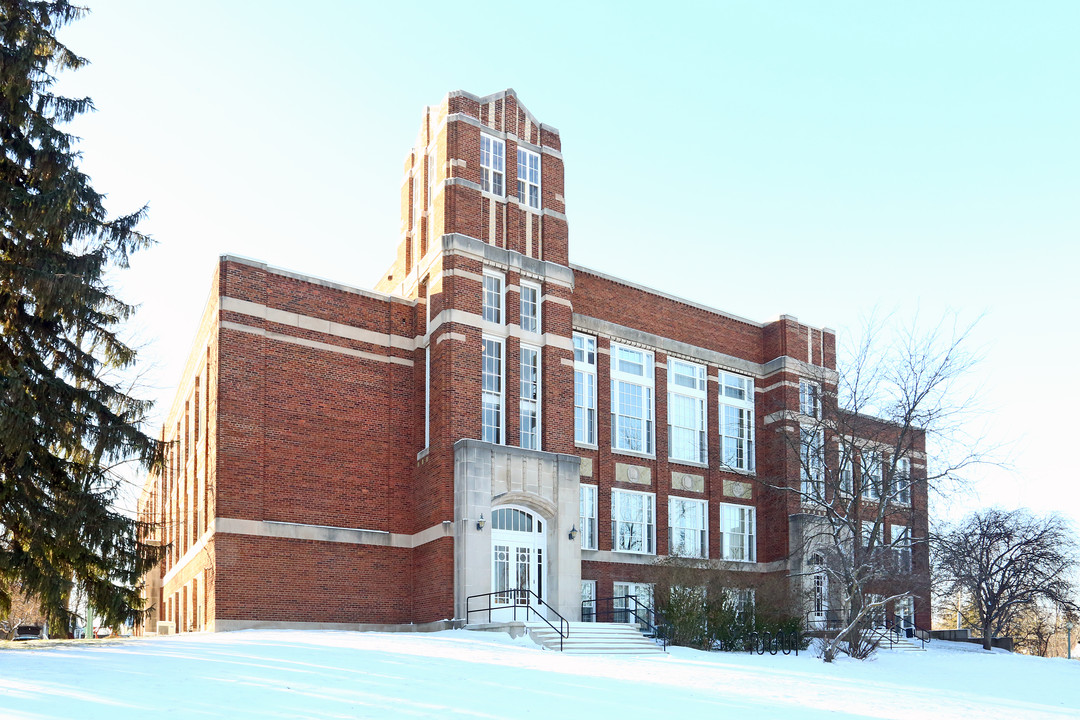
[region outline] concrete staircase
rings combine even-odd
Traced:
[[[881,636],[878,642],[878,650],[893,650],[907,652],[925,652],[923,645],[919,640],[897,635],[883,628],[879,630]]]
[[[569,637],[563,640],[563,652],[570,654],[607,654],[630,655],[665,654],[665,649],[653,640],[642,635],[637,626],[629,623],[612,623],[570,622]],[[525,624],[529,635],[537,643],[550,650],[560,651],[560,635],[545,623],[530,622]]]

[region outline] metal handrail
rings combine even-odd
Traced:
[[[521,607],[526,609],[526,622],[533,612],[560,636],[560,651],[563,651],[563,641],[569,637],[570,623],[534,591],[526,588],[516,588],[469,596],[466,600],[466,621],[467,625],[472,613],[481,612],[488,612],[488,623],[492,622],[491,614],[493,610],[513,609],[513,620],[517,622],[517,608]],[[529,600],[530,595],[559,620],[559,627],[555,626],[550,619],[538,611]],[[491,600],[492,596],[513,597],[513,604],[504,604],[493,608]],[[471,601],[476,598],[488,598],[487,608],[470,609]],[[519,602],[523,594],[527,600],[523,603]]]
[[[880,624],[875,624],[875,616],[869,616],[863,620],[863,628],[869,637],[875,638],[881,643],[887,642],[890,648],[894,648],[898,641],[902,638],[913,638],[919,640],[923,648],[930,639],[930,634],[924,629],[919,627],[913,622],[904,621],[900,616],[895,614],[891,620],[887,616],[881,620]],[[846,611],[838,610],[828,610],[826,611],[809,611],[806,616],[806,628],[810,631],[826,631],[842,629],[847,623],[844,615]]]
[[[667,626],[666,621],[658,610],[643,603],[635,595],[625,595],[583,600],[581,604],[581,616],[584,621],[587,615],[586,606],[591,605],[591,616],[595,620],[602,614],[598,607],[599,603],[610,603],[610,608],[602,612],[605,617],[614,617],[615,613],[622,613],[632,615],[637,623],[643,626],[656,638],[661,640],[666,650],[668,643],[667,633],[661,630]],[[613,603],[617,600],[623,600],[625,607],[615,609]],[[629,607],[629,600],[634,602],[634,608]]]

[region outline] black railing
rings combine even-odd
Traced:
[[[511,589],[470,596],[466,598],[466,623],[468,624],[473,613],[488,613],[488,623],[492,623],[492,613],[505,610],[512,611],[512,621],[518,621],[518,608],[523,608],[526,622],[534,614],[555,631],[560,636],[560,651],[562,651],[564,640],[569,637],[570,623],[535,592],[529,589]],[[558,627],[533,604],[533,600],[548,610],[548,612],[558,620]],[[487,599],[487,607],[472,608],[472,601],[479,598]],[[497,598],[501,601],[493,604],[492,600]]]
[[[625,595],[581,601],[581,617],[583,621],[590,622],[604,621],[626,623],[637,623],[644,633],[661,642],[666,650],[668,643],[667,623],[660,612],[642,602],[635,595]]]
[[[911,620],[895,614],[890,618],[882,613],[871,613],[859,621],[860,630],[864,637],[875,639],[878,644],[893,648],[904,640],[918,640],[923,648],[930,639],[929,632],[917,626]],[[830,632],[844,630],[850,623],[850,614],[840,609],[806,613],[806,631]]]
[[[772,655],[782,654],[789,655],[793,651],[798,656],[802,640],[798,631],[778,631],[774,633],[767,631],[763,633],[753,632],[745,638],[745,649],[752,654],[756,653],[762,655],[767,652]]]

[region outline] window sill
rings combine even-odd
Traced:
[[[720,471],[750,477],[756,477],[756,470],[747,470],[721,464],[719,467]]]
[[[510,201],[523,211],[529,212],[538,215],[543,215],[543,207],[535,208],[525,203],[523,203],[515,197]]]
[[[651,454],[641,453],[630,450],[615,448],[611,449],[612,454],[654,461],[656,460],[655,453]]]
[[[657,554],[655,552],[635,551],[628,550],[624,550],[613,548],[611,552],[618,554],[626,555],[645,556],[654,556]]]
[[[490,198],[497,201],[501,203],[506,203],[509,201],[505,195],[498,195],[489,191],[480,190],[482,197]]]
[[[578,448],[590,451],[598,451],[598,446],[594,444],[589,444],[575,441],[575,447]]]
[[[701,469],[708,469],[709,466],[708,462],[702,463],[692,461],[668,457],[668,464],[674,464]]]

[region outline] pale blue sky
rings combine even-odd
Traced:
[[[1080,395],[1064,361],[1080,354],[1078,269],[1080,221],[1080,3],[969,2],[459,3],[101,2],[62,37],[93,65],[65,79],[62,90],[92,95],[100,111],[78,122],[86,169],[117,211],[151,204],[144,228],[160,242],[117,279],[126,298],[143,305],[138,322],[160,411],[166,412],[208,291],[214,263],[225,252],[369,288],[392,259],[396,248],[402,162],[418,131],[422,108],[458,88],[482,95],[513,87],[535,116],[562,131],[572,261],[757,320],[791,314],[817,326],[854,330],[873,309],[932,319],[952,309],[968,320],[985,313],[974,338],[987,357],[968,381],[984,398],[993,441],[1013,442],[1013,473],[990,468],[972,473],[981,501],[1078,512],[1071,412]]]

